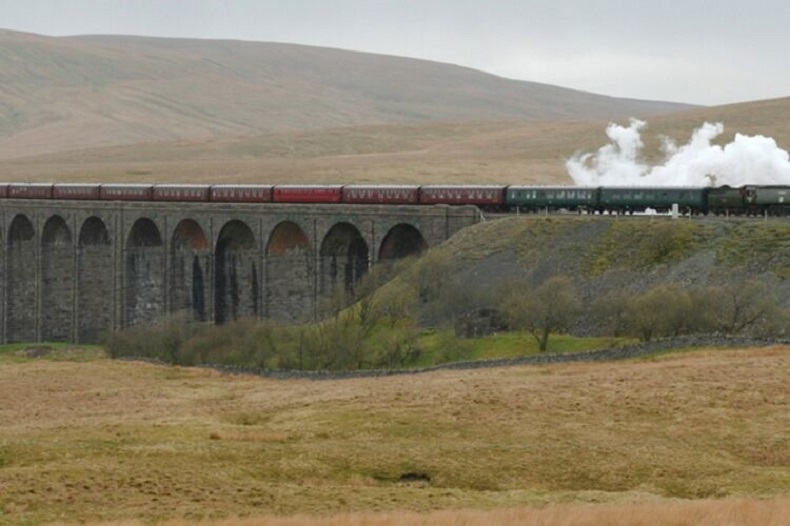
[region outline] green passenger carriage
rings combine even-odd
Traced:
[[[691,187],[604,187],[600,189],[599,207],[600,211],[608,211],[618,213],[629,213],[640,212],[650,209],[660,213],[670,211],[673,205],[677,204],[679,211],[683,213],[705,213],[707,208],[707,189]]]
[[[514,185],[508,187],[506,193],[506,204],[509,209],[515,209],[530,212],[545,210],[550,211],[562,210],[577,211],[594,211],[598,203],[600,188],[588,187],[578,187],[566,186],[552,187],[518,186]]]

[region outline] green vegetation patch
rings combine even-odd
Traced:
[[[527,264],[537,262],[552,249],[552,241],[582,224],[574,218],[562,218],[534,215],[532,216],[510,217],[484,222],[462,230],[441,246],[438,250],[454,261],[472,262],[486,258],[501,251],[515,248],[520,263]]]
[[[720,242],[717,253],[717,257],[719,264],[729,267],[744,267],[759,271],[771,271],[784,278],[790,277],[790,223],[775,221],[755,221],[737,223]]]
[[[66,343],[44,343],[21,343],[9,344],[0,346],[0,363],[4,361],[17,362],[39,359],[43,359],[59,361],[87,361],[99,358],[106,357],[103,347],[96,345],[77,345]]]
[[[594,276],[600,275],[612,268],[625,268],[643,270],[658,265],[670,264],[690,256],[699,249],[708,236],[704,228],[698,222],[683,220],[672,221],[665,218],[635,219],[611,220],[609,229],[598,238],[586,244],[587,252],[585,259],[587,263],[587,273]]]
[[[451,329],[427,331],[420,339],[420,346],[423,351],[422,357],[417,365],[428,366],[451,362],[517,358],[541,354],[538,343],[531,333],[524,331],[513,331],[503,332],[480,338],[458,338]],[[634,341],[627,338],[597,337],[578,337],[559,333],[551,338],[547,351],[553,353],[577,353],[617,347]]]

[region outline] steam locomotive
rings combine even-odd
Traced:
[[[0,183],[0,199],[36,199],[69,200],[237,203],[362,204],[397,205],[473,205],[489,211],[504,212],[570,211],[575,212],[629,214],[652,210],[659,213],[668,211],[675,207],[685,214],[786,215],[790,214],[790,186],[745,185],[738,187],[596,187],[497,185],[319,185],[297,184],[272,185],[232,184],[157,184],[41,183]]]

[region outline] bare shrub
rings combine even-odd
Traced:
[[[549,338],[552,333],[568,329],[575,320],[581,309],[575,286],[570,278],[566,276],[555,276],[550,278],[533,290],[526,281],[514,286],[505,294],[503,299],[502,310],[511,328],[527,330],[535,337],[541,352],[547,350]]]
[[[761,334],[776,334],[784,323],[785,314],[779,305],[778,299],[765,283],[755,280],[737,280],[724,285],[707,287],[695,293],[694,298],[700,318],[700,324],[709,331],[732,335],[746,333]]]
[[[206,329],[206,325],[195,321],[189,312],[184,311],[168,316],[158,323],[152,326],[138,326],[116,332],[110,335],[106,343],[109,355],[114,358],[125,357],[134,357],[154,359],[177,365],[190,365],[194,363],[183,355],[182,348],[183,343],[192,337]]]
[[[671,283],[657,286],[634,298],[630,302],[627,317],[629,327],[632,333],[644,341],[650,341],[658,337],[677,336],[686,331],[692,310],[691,298],[687,292],[677,284]]]
[[[610,335],[614,337],[621,337],[628,331],[628,314],[631,307],[631,295],[623,291],[617,291],[609,295],[599,298],[592,303],[588,310],[588,314],[590,319],[600,333]]]

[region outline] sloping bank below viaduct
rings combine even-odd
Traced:
[[[375,263],[417,254],[446,240],[457,231],[478,221],[480,215],[475,207],[420,206],[243,204],[9,200],[0,200],[0,321],[0,342],[41,341],[97,342],[110,331],[158,321],[170,313],[186,311],[197,320],[223,323],[248,316],[290,322],[312,319],[318,300],[340,287],[352,287]]]

